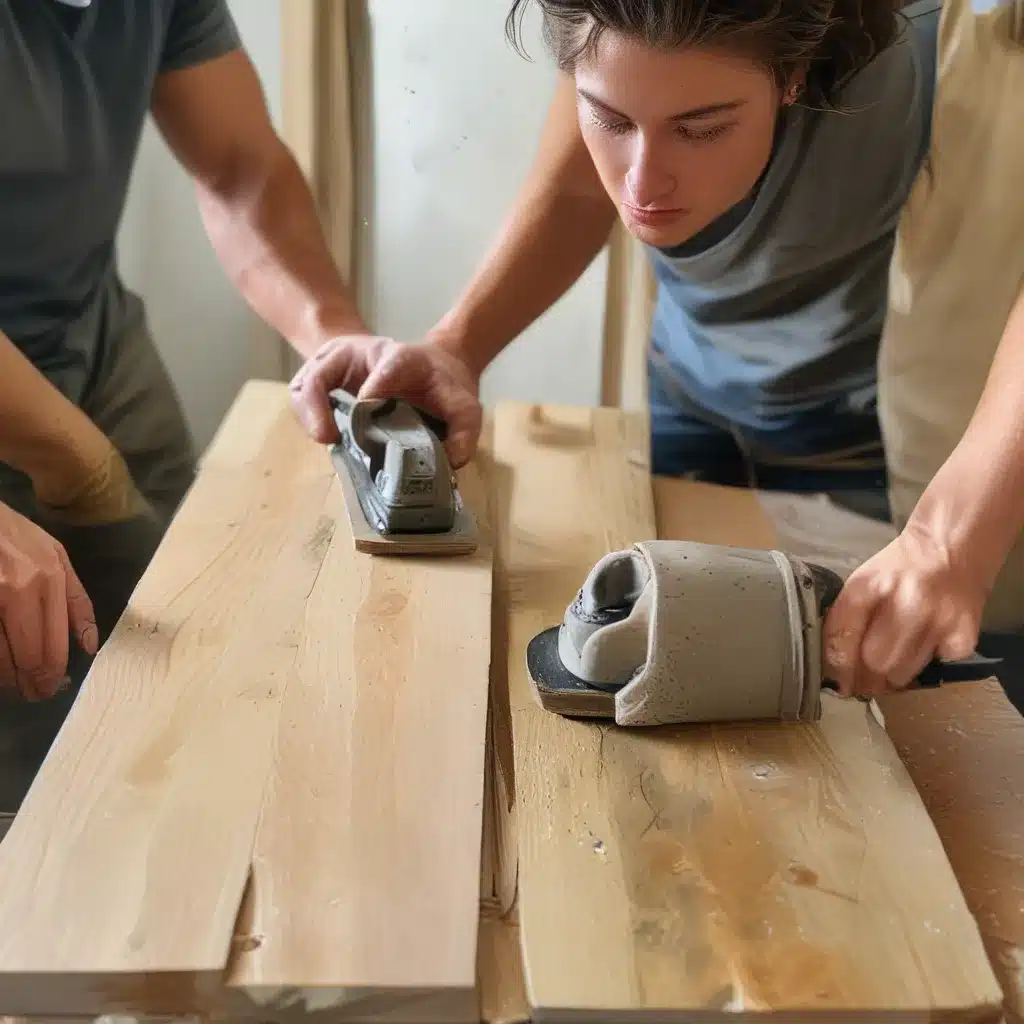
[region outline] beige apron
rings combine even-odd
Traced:
[[[1024,283],[1024,0],[1005,1],[984,13],[975,13],[969,0],[945,0],[939,37],[938,82],[930,156],[916,181],[899,226],[890,282],[890,310],[882,341],[879,366],[879,407],[888,460],[894,518],[901,528],[926,486],[958,443],[976,407],[1009,314]],[[985,629],[1020,629],[1024,624],[1024,537],[1006,563],[986,610]]]

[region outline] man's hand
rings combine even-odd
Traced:
[[[971,655],[977,642],[988,589],[983,578],[930,532],[912,521],[894,541],[852,573],[827,616],[824,628],[824,669],[826,677],[837,682],[841,695],[875,695],[907,687],[933,657],[953,661]]]
[[[482,411],[479,399],[479,377],[458,357],[435,342],[401,344],[386,337],[346,336],[328,342],[303,365],[291,382],[292,405],[304,427],[316,441],[326,444],[338,439],[327,395],[332,389],[341,388],[361,398],[401,398],[446,421],[449,427],[446,449],[453,468],[459,468],[471,459],[477,447],[482,424]]]
[[[62,546],[43,530],[5,505],[0,504],[0,687],[17,689],[28,701],[53,696],[65,684],[69,653],[69,633],[88,655],[95,654],[98,644],[98,634],[92,605]]]

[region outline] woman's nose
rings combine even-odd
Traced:
[[[677,180],[664,156],[658,152],[658,147],[639,133],[636,137],[626,178],[626,185],[631,203],[640,208],[661,206],[671,197],[677,186]]]

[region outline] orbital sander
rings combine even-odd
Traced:
[[[811,722],[820,719],[822,689],[836,689],[835,683],[823,677],[821,625],[845,582],[836,572],[776,550],[770,551],[678,541],[648,541],[606,555],[593,567],[560,624],[538,634],[527,647],[527,667],[541,706],[564,716],[612,719],[623,726],[768,720]],[[958,661],[932,660],[914,681],[917,687],[991,678],[1002,660],[975,654]]]
[[[444,447],[448,425],[422,408],[398,399],[361,399],[337,388],[328,394],[339,438],[330,448],[332,461],[339,478],[356,549],[373,554],[461,555],[474,552],[479,542],[475,518],[462,497]]]

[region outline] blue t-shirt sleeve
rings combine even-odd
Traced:
[[[240,36],[227,4],[226,0],[172,0],[170,17],[160,67],[161,72],[183,69],[218,57],[237,49],[241,44]]]

